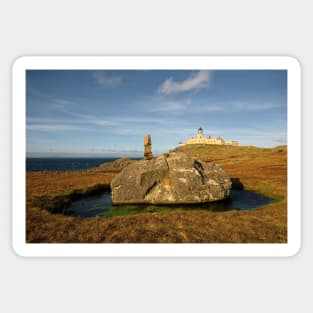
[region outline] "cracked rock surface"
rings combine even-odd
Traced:
[[[185,153],[177,152],[171,152],[150,160],[140,160],[129,165],[116,177],[111,181],[112,199],[113,204],[139,204],[143,203],[160,204],[190,204],[210,202],[220,200],[230,196],[231,182],[230,178],[220,165],[212,163],[206,163],[195,159]]]

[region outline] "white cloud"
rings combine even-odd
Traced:
[[[58,132],[57,131],[63,132],[66,131],[77,131],[82,130],[78,127],[72,126],[73,125],[59,124],[55,125],[39,124],[28,124],[27,127],[28,130],[37,131]]]
[[[227,102],[200,104],[194,105],[193,108],[193,112],[196,113],[220,112],[228,112],[247,111],[245,112],[252,111],[259,111],[275,109],[286,106],[285,105],[285,104],[278,102],[279,103],[269,102],[265,102],[233,101],[225,101]]]
[[[68,100],[62,99],[54,99],[54,103],[56,104],[63,105],[71,105],[75,103],[73,102]]]
[[[287,140],[284,138],[275,138],[271,140],[276,143],[286,144]]]
[[[242,102],[236,101],[238,102],[233,102],[231,105],[234,110],[238,110],[255,111],[273,109],[278,108],[283,106],[283,104],[282,103],[266,102]]]
[[[176,101],[169,101],[165,102],[161,102],[150,108],[150,111],[153,112],[171,112],[171,113],[184,111],[188,108],[189,104],[187,101],[180,101],[182,102]]]
[[[52,101],[52,105],[56,108],[61,109],[59,110],[64,110],[74,105],[75,105],[75,103],[71,101],[64,99],[53,99]]]
[[[142,134],[143,130],[152,127],[162,128],[169,123],[173,125],[178,122],[174,120],[167,121],[164,118],[140,116],[130,117],[132,116],[125,117],[121,116],[121,117],[114,116],[110,117],[105,117],[80,114],[73,114],[74,119],[65,118],[41,118],[35,117],[27,118],[27,130],[39,132],[62,132],[73,131],[96,132],[106,132],[109,128],[110,133],[121,134],[123,135],[128,134]]]
[[[122,76],[116,75],[110,75],[110,76],[102,72],[95,72],[93,75],[96,81],[100,86],[107,87],[115,87],[121,84],[123,79],[122,80]]]
[[[178,93],[205,88],[208,88],[210,84],[211,78],[211,72],[206,70],[202,70],[195,73],[191,74],[188,78],[180,82],[177,82],[172,79],[174,78],[169,78],[165,80],[159,88],[158,90],[160,94],[165,95],[173,94]]]

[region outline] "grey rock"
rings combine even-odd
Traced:
[[[144,137],[144,159],[147,160],[151,160],[153,158],[151,142],[151,138],[150,134],[149,134]]]
[[[231,181],[229,177],[222,167],[216,164],[199,161],[184,153],[178,152],[172,152],[150,160],[140,160],[129,165],[116,177],[111,181],[112,199],[113,204],[139,204],[143,203],[160,204],[188,204],[212,202],[226,198],[230,196]]]

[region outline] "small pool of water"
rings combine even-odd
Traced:
[[[111,196],[111,192],[105,192],[100,195],[86,198],[82,200],[76,201],[71,205],[65,213],[67,215],[85,217],[101,216],[106,217],[128,215],[143,213],[177,210],[204,210],[218,212],[233,210],[251,210],[261,206],[263,206],[273,202],[274,200],[253,192],[241,190],[232,190],[231,194],[231,198],[221,201],[197,205],[173,205],[169,206],[161,205],[126,205],[112,206]]]

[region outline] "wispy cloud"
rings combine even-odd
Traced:
[[[280,107],[281,107],[285,104],[279,102],[277,103],[264,101],[262,102],[249,102],[245,101],[239,102],[240,101],[237,101],[230,103],[230,107],[234,110],[240,110],[255,111],[272,109]]]
[[[187,109],[191,103],[192,102],[188,99],[189,100],[175,101],[165,101],[155,102],[155,104],[154,105],[150,105],[149,110],[151,112],[163,112],[176,113],[185,111]]]
[[[56,125],[50,124],[28,124],[27,126],[27,130],[37,131],[54,132],[74,131],[78,131],[82,129],[81,128],[77,126],[70,125],[64,124],[54,124]]]
[[[273,102],[261,101],[257,102],[247,101],[225,101],[223,102],[217,102],[202,104],[197,104],[193,105],[192,109],[194,113],[218,112],[225,112],[246,111],[259,111],[276,109],[287,105],[280,102]]]
[[[69,114],[75,118],[41,118],[35,117],[27,118],[27,129],[31,131],[48,132],[84,131],[93,132],[105,132],[109,130],[111,134],[118,134],[122,135],[131,134],[142,134],[146,129],[153,128],[162,129],[169,123],[176,126],[179,121],[174,119],[166,120],[161,117],[133,116],[123,117],[111,116],[113,117],[106,117],[87,115],[75,113],[76,114]]]
[[[122,76],[118,75],[108,75],[102,72],[98,72],[98,71],[93,73],[93,77],[94,77],[98,85],[105,87],[115,87],[121,85],[121,84],[123,80]]]
[[[158,90],[159,94],[166,95],[175,94],[193,90],[196,90],[209,87],[211,79],[211,72],[206,70],[202,70],[195,73],[191,74],[188,78],[180,82],[174,81],[172,77],[165,80],[161,85]]]
[[[63,109],[67,109],[67,108],[72,106],[76,104],[72,101],[64,99],[52,99],[51,102],[54,107],[62,110]]]
[[[266,101],[240,101],[236,100],[218,101],[208,101],[204,102],[203,99],[199,101],[194,100],[190,97],[187,99],[182,99],[166,101],[166,99],[159,97],[152,97],[149,99],[142,102],[144,103],[138,103],[137,105],[143,112],[176,114],[183,113],[197,114],[208,113],[226,113],[245,112],[262,111],[276,109],[286,107],[286,104],[282,102]],[[149,101],[149,105],[145,104]]]
[[[274,142],[277,143],[285,144],[287,140],[283,138],[275,138],[271,140]]]

